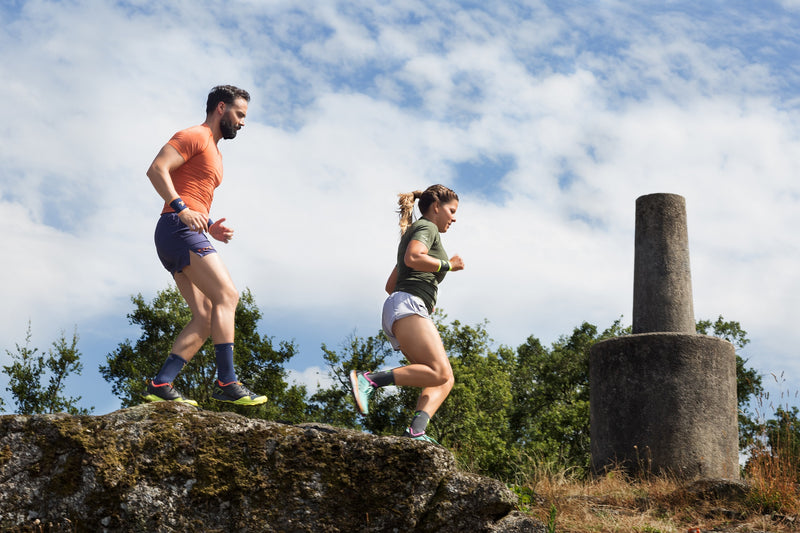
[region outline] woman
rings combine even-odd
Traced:
[[[459,271],[465,267],[460,256],[456,255],[448,259],[440,238],[456,220],[455,216],[458,206],[458,195],[444,185],[433,185],[423,192],[418,191],[399,195],[401,239],[398,249],[397,262],[386,284],[386,291],[390,295],[384,303],[382,324],[384,331],[395,350],[400,350],[411,364],[385,372],[351,372],[350,377],[353,395],[358,409],[362,414],[368,414],[368,401],[376,389],[390,385],[419,387],[423,389],[419,397],[414,416],[404,435],[419,440],[436,442],[426,435],[427,424],[449,394],[454,384],[452,369],[436,326],[431,318],[436,303],[438,288],[447,271]],[[418,198],[422,218],[412,223],[414,203]]]

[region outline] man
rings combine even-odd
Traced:
[[[227,219],[209,220],[209,214],[214,191],[222,181],[222,157],[217,146],[220,139],[233,139],[244,124],[250,97],[247,91],[228,85],[214,87],[208,95],[205,123],[177,132],[157,155],[147,171],[147,175],[155,189],[165,202],[155,233],[155,241],[159,258],[166,269],[171,272],[178,288],[191,310],[192,318],[174,341],[171,351],[159,373],[148,383],[145,399],[151,401],[175,401],[197,406],[197,402],[186,398],[172,386],[172,382],[210,336],[214,342],[218,372],[217,387],[211,398],[241,405],[260,405],[268,398],[253,393],[238,381],[233,366],[234,320],[239,295],[227,269],[206,236],[206,232],[219,241],[227,243],[233,238],[233,230],[222,223]]]

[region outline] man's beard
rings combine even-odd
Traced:
[[[233,124],[233,123],[224,118],[220,120],[220,128],[222,135],[222,139],[232,139],[236,137],[238,130]]]

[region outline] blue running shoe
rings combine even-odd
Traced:
[[[429,436],[424,432],[417,434],[414,433],[410,427],[405,430],[403,434],[404,437],[408,437],[420,441],[427,442],[435,444],[440,445],[436,440]]]
[[[370,380],[366,376],[369,372],[360,373],[354,370],[351,370],[350,377],[353,397],[359,412],[364,415],[368,414],[368,403],[375,390],[375,388]]]

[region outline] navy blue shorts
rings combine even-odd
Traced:
[[[211,253],[216,253],[215,249],[208,239],[205,233],[193,231],[181,221],[176,213],[166,213],[161,215],[156,227],[154,238],[158,256],[164,268],[173,274],[179,273],[190,264],[190,251],[201,257]]]

